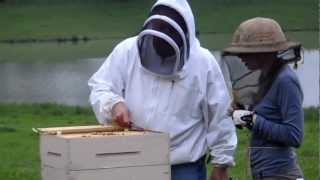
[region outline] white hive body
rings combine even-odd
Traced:
[[[99,180],[103,179],[118,180],[170,180],[169,143],[169,136],[163,133],[147,131],[135,131],[125,130],[108,126],[82,126],[80,127],[50,128],[38,129],[40,132],[40,151],[42,167],[42,176],[43,180]]]

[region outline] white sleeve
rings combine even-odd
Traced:
[[[91,91],[89,100],[98,121],[102,124],[110,123],[112,117],[111,112],[112,108],[116,103],[125,101],[123,100],[125,83],[124,79],[126,72],[127,66],[126,68],[127,57],[124,49],[119,45],[112,51],[112,52],[108,57],[103,64],[95,74],[89,79],[88,84]]]
[[[228,114],[228,110],[231,104],[231,100],[224,79],[220,70],[216,64],[216,68],[213,68],[214,71],[210,71],[207,78],[208,82],[207,87],[207,92],[205,110],[205,117],[207,129],[207,140],[211,155],[212,159],[211,163],[215,166],[235,166],[234,157],[234,153],[236,148],[237,142],[236,130],[231,118]]]

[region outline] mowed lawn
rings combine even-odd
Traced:
[[[127,37],[137,34],[140,30],[155,0],[74,0],[70,1],[56,0],[7,0],[7,2],[0,4],[0,40],[11,39],[36,38],[49,38],[70,37],[74,36],[81,37],[86,36],[92,38],[104,38]],[[258,0],[189,0],[195,16],[196,22],[196,28],[200,33],[233,33],[235,29],[243,20],[257,16],[270,17],[278,21],[286,31],[318,31],[318,2],[315,0],[267,0],[269,1]]]
[[[0,3],[0,42],[13,42],[21,40],[45,40],[52,39],[51,43],[0,43],[0,62],[17,62],[28,63],[34,61],[41,61],[52,62],[99,57],[103,57],[110,53],[116,44],[128,37],[136,35],[140,31],[143,24],[147,17],[154,0],[74,0],[70,1],[58,0],[6,0],[6,3]],[[318,39],[319,35],[318,16],[318,2],[315,0],[269,0],[267,1],[259,0],[189,0],[195,16],[196,22],[196,28],[199,33],[199,38],[202,46],[211,50],[222,50],[229,44],[232,39],[232,35],[237,27],[243,20],[257,16],[270,17],[278,21],[286,32],[288,39],[301,42],[306,49],[313,49],[319,47]],[[81,39],[85,37],[89,39],[88,41],[79,40],[77,46],[70,42],[62,43],[54,42],[60,39],[69,39],[74,37]]]
[[[48,104],[16,105],[0,104],[0,179],[3,180],[41,180],[40,174],[39,139],[38,135],[31,131],[33,127],[73,126],[78,125],[92,125],[96,124],[95,118],[90,108],[64,106],[60,105]],[[317,108],[309,108],[305,110],[305,134],[303,146],[298,150],[299,157],[299,161],[304,171],[306,180],[313,180],[318,179],[319,171],[319,116]],[[239,145],[236,156],[237,166],[231,169],[230,174],[234,179],[244,180],[251,179],[247,176],[246,167],[246,147],[248,143],[249,133],[245,130],[238,131],[239,139]],[[208,166],[209,171],[212,168]]]

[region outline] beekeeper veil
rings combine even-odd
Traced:
[[[144,69],[151,73],[162,77],[169,78],[174,78],[182,69],[186,63],[189,55],[189,51],[190,47],[189,42],[189,35],[187,26],[185,20],[181,14],[175,9],[165,5],[159,4],[160,5],[155,5],[152,9],[149,17],[144,23],[142,30],[139,34],[138,39],[138,49],[140,57],[141,64]]]

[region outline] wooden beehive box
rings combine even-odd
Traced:
[[[170,180],[171,177],[169,159],[169,136],[163,133],[147,131],[130,131],[112,127],[113,126],[80,126],[76,127],[52,128],[42,128],[38,129],[40,136],[40,150],[42,169],[42,180],[121,180]]]

